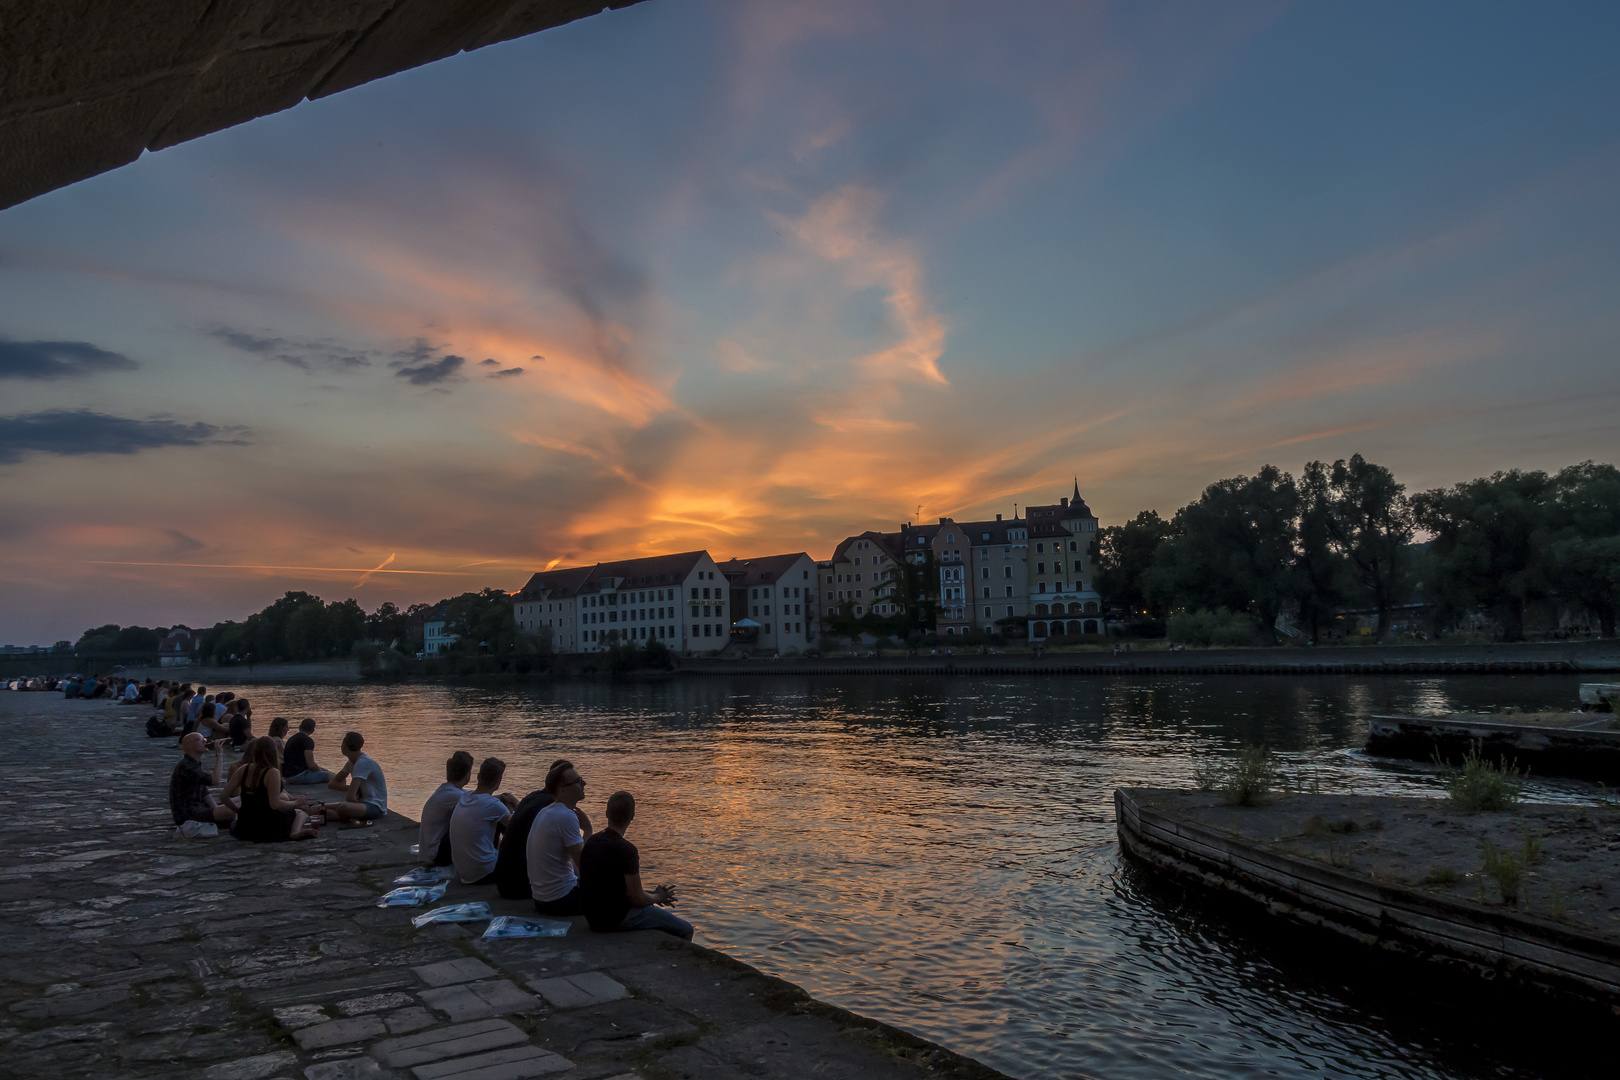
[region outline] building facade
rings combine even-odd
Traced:
[[[1029,550],[1027,572],[1030,640],[1037,641],[1053,637],[1103,633],[1106,629],[1100,595],[1095,590],[1095,573],[1089,552],[1099,524],[1079,494],[1077,481],[1071,498],[1062,498],[1058,504],[1026,508]]]
[[[513,597],[514,618],[522,629],[551,629],[554,649],[567,652],[600,652],[624,642],[641,643],[656,640],[679,651],[716,652],[726,647],[730,638],[730,586],[706,550],[538,572]]]
[[[801,651],[814,643],[819,632],[816,562],[803,552],[743,559],[734,558],[719,566],[730,590],[729,612],[732,640],[741,646],[774,652]]]

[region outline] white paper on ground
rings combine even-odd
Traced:
[[[567,934],[571,926],[569,922],[555,920],[506,916],[500,916],[493,919],[483,935],[484,938],[560,937]]]
[[[394,879],[394,885],[431,885],[443,881],[447,881],[452,877],[454,872],[453,867],[418,867]]]
[[[479,921],[491,918],[491,910],[488,903],[483,901],[476,901],[450,905],[429,911],[412,919],[413,925],[417,927],[436,922],[464,922]]]
[[[377,907],[408,906],[418,906],[436,901],[442,898],[447,888],[448,881],[432,887],[414,886],[395,889],[381,897],[377,903]]]

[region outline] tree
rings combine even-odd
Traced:
[[[1248,613],[1268,640],[1276,641],[1275,620],[1297,593],[1294,559],[1298,533],[1299,491],[1291,475],[1267,464],[1253,477],[1238,476],[1208,486],[1199,500],[1180,509],[1172,523],[1179,535],[1159,546],[1148,582],[1149,595],[1171,595],[1178,607],[1221,609]]]
[[[407,644],[409,620],[409,614],[400,610],[392,601],[386,601],[381,604],[376,612],[366,618],[365,625],[365,634],[367,638],[385,645],[392,645],[397,642],[401,646]]]
[[[350,598],[328,603],[323,614],[325,649],[322,655],[348,656],[355,642],[363,638],[366,632],[367,616],[356,600]]]
[[[1611,638],[1616,635],[1616,613],[1620,606],[1620,471],[1611,465],[1588,462],[1562,469],[1553,479],[1549,524],[1553,534],[1551,550],[1551,580],[1561,597],[1582,607],[1598,618],[1602,637]]]
[[[1162,618],[1166,612],[1160,598],[1148,595],[1147,578],[1154,565],[1155,556],[1159,546],[1177,535],[1175,524],[1165,521],[1153,510],[1144,510],[1123,525],[1103,528],[1092,542],[1091,558],[1096,570],[1096,588],[1108,604],[1124,607],[1133,613],[1145,611],[1152,618]]]
[[[1544,472],[1513,470],[1416,495],[1412,501],[1413,522],[1433,535],[1430,547],[1433,578],[1430,591],[1442,608],[1440,614],[1486,608],[1501,614],[1506,641],[1523,641],[1526,606],[1550,594],[1551,537],[1548,506],[1553,484]]]
[[[1329,481],[1331,492],[1324,521],[1335,547],[1347,561],[1358,584],[1377,612],[1376,639],[1382,643],[1388,630],[1391,609],[1401,599],[1400,591],[1406,579],[1406,553],[1413,536],[1413,521],[1404,488],[1386,467],[1369,463],[1358,452],[1347,463],[1342,459],[1334,463]]]
[[[1306,464],[1300,483],[1299,539],[1296,560],[1300,618],[1308,629],[1310,642],[1319,642],[1322,621],[1341,604],[1345,590],[1345,559],[1334,546],[1332,523],[1334,497],[1327,467],[1320,460]]]
[[[464,593],[448,601],[445,612],[446,632],[460,636],[453,649],[475,654],[481,644],[487,644],[491,653],[502,656],[510,653],[516,641],[517,630],[509,593],[495,588],[487,588],[479,592]]]

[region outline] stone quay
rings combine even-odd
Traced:
[[[325,826],[316,840],[255,846],[229,837],[179,839],[167,803],[168,776],[179,755],[174,740],[144,734],[150,708],[62,698],[58,693],[0,692],[0,726],[6,733],[0,780],[12,808],[0,826],[0,906],[6,922],[0,978],[0,1075],[35,1077],[199,1077],[208,1080],[508,1080],[554,1075],[569,1080],[776,1077],[991,1080],[1001,1073],[917,1037],[814,999],[800,988],[713,951],[654,932],[595,934],[578,918],[561,938],[483,939],[484,923],[411,925],[423,908],[377,908],[395,878],[415,865],[416,823],[396,813],[366,827]],[[534,916],[533,906],[453,882],[441,904],[487,899],[494,914]]]

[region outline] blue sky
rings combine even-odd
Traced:
[[[804,549],[822,558],[842,535],[922,516],[994,514],[1065,492],[1073,476],[1106,524],[1151,507],[1167,514],[1224,475],[1365,453],[1418,491],[1510,467],[1549,468],[1617,455],[1620,120],[1615,8],[1605,5],[745,3],[652,2],[444,61],[145,157],[133,165],[0,212],[0,555],[0,641],[53,640],[102,621],[199,624],[252,611],[288,588],[402,604],[491,584],[511,589],[544,566],[704,546],[720,557]]]

